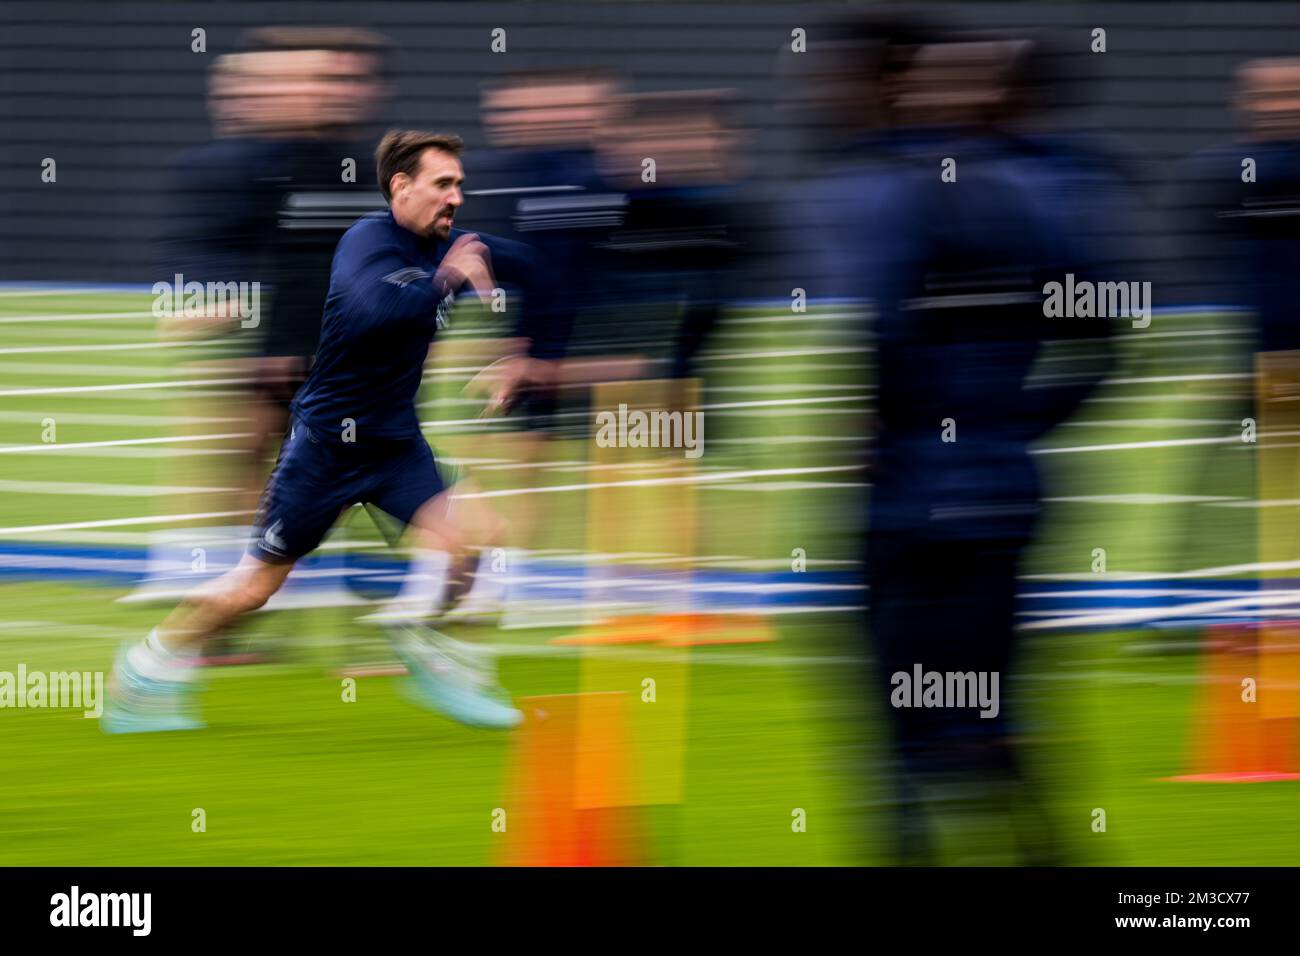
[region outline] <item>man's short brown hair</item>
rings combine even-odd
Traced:
[[[436,149],[453,156],[460,156],[464,145],[460,137],[453,134],[447,134],[408,130],[387,132],[377,147],[375,158],[379,184],[386,201],[391,201],[390,184],[393,177],[401,172],[413,177],[419,167],[422,155],[427,149]]]
[[[250,52],[284,51],[316,49],[370,54],[386,62],[391,59],[394,48],[392,41],[384,35],[359,28],[341,27],[267,26],[250,29],[242,33],[240,45],[242,50]]]

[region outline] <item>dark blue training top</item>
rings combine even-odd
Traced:
[[[421,435],[415,405],[429,346],[437,330],[446,326],[446,312],[458,289],[434,286],[434,275],[449,247],[465,230],[453,229],[448,240],[425,239],[398,225],[389,211],[361,218],[342,236],[335,251],[315,364],[291,406],[294,414],[314,431],[340,440],[349,419],[356,444],[363,445],[367,439],[407,438]],[[515,315],[514,334],[538,345],[552,298],[535,252],[523,244],[479,233],[490,254],[493,273],[500,285],[523,292],[523,303],[517,306],[507,292],[507,313]]]
[[[1194,240],[1207,233],[1211,241],[1195,258],[1189,255],[1189,269],[1197,271],[1193,278],[1203,278],[1207,272],[1220,273],[1232,301],[1246,305],[1256,314],[1258,351],[1278,351],[1300,349],[1300,142],[1244,142],[1196,154],[1184,170],[1186,202],[1196,217]],[[1257,164],[1254,181],[1242,182],[1244,158],[1253,158]]]
[[[166,203],[160,231],[156,239],[160,277],[170,280],[175,273],[200,283],[269,281],[260,253],[275,222],[275,183],[288,162],[284,143],[247,138],[216,139],[180,154],[171,165],[165,180]]]
[[[849,224],[841,233],[857,237],[850,247],[862,292],[876,303],[878,414],[870,519],[872,531],[895,531],[933,538],[1019,538],[1031,533],[1039,507],[1039,482],[1029,446],[1073,412],[1099,382],[1106,362],[1038,388],[1028,378],[1042,347],[1054,339],[1093,339],[1102,344],[1109,337],[1108,319],[1055,319],[1044,316],[1044,284],[1072,274],[1091,280],[1096,274],[1096,254],[1087,240],[1074,169],[1062,162],[1048,162],[1011,140],[955,135],[931,159],[873,172],[855,193],[845,192],[841,209]],[[939,156],[960,156],[957,182],[941,182]],[[943,441],[944,420],[955,422],[954,441]]]

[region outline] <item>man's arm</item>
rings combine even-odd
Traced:
[[[453,289],[449,276],[434,274],[422,265],[412,261],[396,244],[385,244],[356,253],[342,245],[336,253],[336,268],[340,257],[346,262],[355,255],[355,263],[342,275],[340,284],[348,298],[346,306],[350,314],[361,327],[366,328],[417,321],[427,321],[432,328],[438,305]]]
[[[506,314],[512,320],[506,354],[478,375],[466,389],[470,392],[488,392],[490,397],[486,413],[507,411],[527,385],[552,385],[558,369],[556,360],[562,357],[572,322],[572,297],[563,296],[539,252],[522,243],[485,235],[481,237],[491,264],[491,273],[523,300],[512,301],[507,292]]]

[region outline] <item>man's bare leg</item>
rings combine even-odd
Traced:
[[[505,544],[508,528],[507,522],[483,502],[471,497],[478,489],[470,479],[463,479],[427,502],[409,522],[407,540],[415,551],[408,574],[432,580],[408,580],[397,596],[388,602],[382,610],[363,619],[373,622],[390,624],[426,621],[438,616],[467,593],[472,585],[484,551]]]
[[[157,628],[158,642],[164,650],[174,654],[182,654],[189,650],[196,650],[204,640],[226,629],[242,616],[260,608],[279,590],[293,567],[292,561],[272,565],[246,553],[238,565],[216,580],[198,589],[184,600]]]
[[[483,646],[457,640],[426,627],[405,623],[388,628],[399,657],[406,664],[421,702],[465,724],[504,730],[518,725],[523,715],[510,704],[508,696],[498,684],[494,659]],[[482,535],[505,535],[504,523],[490,510],[473,500],[473,507],[463,507],[466,502],[448,489],[426,502],[410,520],[410,532],[420,548],[449,552],[456,562],[459,556],[471,551],[470,542],[482,542]],[[457,483],[456,492],[464,491],[463,483]]]
[[[263,606],[282,585],[293,563],[270,564],[246,554],[236,568],[186,598],[169,616],[142,641],[122,647],[114,663],[109,700],[100,727],[110,734],[195,729],[204,725],[191,711],[190,701],[195,680],[195,655],[204,640],[236,622],[241,616]]]
[[[430,514],[428,519],[447,523],[449,517],[458,540],[456,549],[451,551],[451,563],[448,571],[447,586],[442,599],[442,611],[452,607],[470,592],[482,571],[484,554],[507,543],[509,527],[505,519],[477,496],[479,489],[473,479],[463,479],[447,492],[451,496],[445,516]],[[418,533],[422,533],[421,516],[417,514],[415,521]]]

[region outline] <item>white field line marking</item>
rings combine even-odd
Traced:
[[[787,482],[773,482],[707,485],[703,490],[711,490],[758,492],[764,493],[827,489],[834,488],[857,488],[868,487],[867,483],[857,482],[785,481]]]
[[[241,448],[181,448],[151,446],[147,447],[87,448],[73,448],[65,452],[70,456],[83,457],[121,459],[152,459],[215,456],[238,456],[247,454],[246,450]],[[23,451],[18,454],[34,454],[40,451]]]
[[[247,385],[253,378],[191,378],[187,380],[183,379],[178,381],[127,382],[116,385],[62,385],[58,388],[44,389],[8,389],[0,390],[0,397],[9,398],[21,398],[25,395],[65,395],[83,392],[130,392],[137,389],[187,389],[199,385]]]
[[[1195,374],[1164,376],[1114,378],[1104,380],[1103,385],[1160,383],[1171,382],[1208,381],[1254,379],[1253,373],[1206,373]]]
[[[1021,580],[1061,581],[1066,582],[1097,581],[1153,581],[1227,577],[1271,571],[1300,570],[1300,559],[1274,562],[1262,562],[1202,568],[1178,572],[1140,572],[1110,571],[1099,573],[1078,572],[1022,575]]]
[[[1173,588],[1099,588],[1095,589],[1032,592],[1024,592],[1019,596],[1025,599],[1115,597],[1149,598],[1154,597],[1181,597],[1218,598],[1230,595],[1234,592],[1215,589]]]
[[[860,373],[864,367],[862,363],[854,364],[818,363],[810,369],[809,364],[795,364],[780,364],[764,365],[761,370],[766,375],[791,373],[808,374],[810,370],[820,374],[828,374],[832,372],[849,372]],[[714,374],[740,374],[734,366],[726,366],[702,360],[698,364],[702,372],[707,371]]]
[[[455,496],[466,498],[490,498],[587,490],[593,488],[636,487],[729,481],[751,477],[847,471],[857,471],[859,465],[805,468],[773,469],[722,472],[713,474],[603,482],[595,482],[546,487],[496,490]],[[85,522],[0,528],[0,535],[70,530],[80,528],[99,528],[138,524],[166,524],[215,517],[225,517],[252,513],[247,510],[176,515],[163,515]],[[142,439],[132,441],[159,441],[176,439]],[[0,453],[9,449],[0,448]]]
[[[55,288],[33,287],[12,287],[0,290],[0,298],[46,297],[51,296],[76,295],[105,295],[129,297],[146,297],[150,294],[143,288],[139,291],[106,286],[102,287],[85,286],[83,287]]]
[[[1226,610],[1296,604],[1300,596],[1300,592],[1290,591],[1277,593],[1269,591],[1249,596],[1193,603],[1170,607],[1117,609],[1062,617],[1058,615],[1051,620],[1037,621],[1018,625],[1023,630],[1035,630],[1082,627],[1104,625],[1117,626],[1147,622],[1167,618],[1180,618],[1214,613]]]
[[[217,379],[177,380],[160,382],[130,383],[89,386],[69,386],[46,388],[29,388],[0,390],[0,397],[17,397],[82,393],[174,388],[183,389],[199,386],[248,384],[254,380],[250,378],[225,378]]]
[[[72,313],[39,315],[0,316],[0,323],[8,324],[42,322],[62,322],[136,318],[155,318],[153,311],[128,311],[121,312]]]
[[[252,433],[223,433],[215,434],[184,436],[174,436],[155,438],[122,439],[73,443],[48,443],[32,445],[0,446],[0,454],[52,452],[122,446],[166,444],[212,440],[220,440],[237,439],[250,437]]]
[[[864,313],[858,312],[835,312],[817,313],[809,312],[799,314],[799,318],[794,320],[788,315],[775,315],[745,316],[735,315],[727,317],[719,327],[719,332],[725,332],[728,326],[736,324],[779,324],[786,327],[796,323],[802,326],[818,320],[827,321],[833,320],[860,319]]]
[[[697,410],[736,410],[796,406],[816,404],[870,401],[871,396],[861,394],[850,396],[815,397],[794,399],[778,399],[708,404],[699,406]],[[423,422],[421,427],[430,429],[443,425],[451,425],[483,423],[485,419],[453,419]],[[419,407],[426,407],[457,403],[480,403],[478,399],[439,399],[420,403]],[[596,415],[603,409],[594,409],[589,416],[594,423]]]
[[[855,385],[810,383],[787,384],[774,383],[763,385],[712,385],[707,387],[708,392],[757,392],[765,394],[778,393],[792,393],[799,394],[811,391],[847,391],[862,392],[863,385]]]
[[[46,481],[28,481],[0,479],[0,492],[57,495],[76,495],[118,497],[150,497],[164,495],[230,492],[241,490],[234,487],[114,484]]]
[[[702,362],[708,362],[827,355],[842,355],[846,353],[863,353],[874,351],[868,347],[847,345],[840,347],[724,352],[720,351],[702,351],[697,358]]]
[[[865,440],[860,436],[814,435],[793,434],[795,435],[764,435],[761,439],[761,445],[774,445],[825,442],[852,442],[861,444]],[[743,444],[751,447],[758,439],[750,437],[709,438],[710,443],[723,444]]]
[[[1189,394],[1132,395],[1118,396],[1096,396],[1085,399],[1083,404],[1100,403],[1130,403],[1139,402],[1147,404],[1160,404],[1176,402],[1207,402],[1221,403],[1238,401],[1241,396],[1235,396],[1195,393]]]
[[[0,535],[12,535],[91,528],[99,528],[149,524],[167,524],[184,521],[243,516],[255,513],[249,509],[236,511],[210,512],[171,515],[160,515],[144,517],[39,525],[0,528]]]
[[[1147,340],[1157,338],[1206,337],[1227,336],[1243,336],[1253,334],[1253,330],[1246,328],[1217,328],[1215,329],[1180,331],[1149,332],[1144,330],[1141,336],[1133,336],[1134,339]]]
[[[1243,499],[1228,496],[1148,494],[1137,493],[1131,494],[1091,495],[1049,497],[1041,499],[1046,502],[1091,503],[1134,505],[1176,504],[1239,502]]]
[[[505,497],[530,494],[562,493],[600,488],[657,486],[730,481],[754,477],[778,476],[861,470],[858,465],[801,468],[765,469],[721,472],[703,475],[695,475],[602,482],[595,482],[520,489],[507,489],[474,493],[456,496],[468,499]]]
[[[1242,498],[1240,499],[1232,499],[1221,502],[1215,502],[1212,506],[1219,507],[1246,508],[1293,507],[1300,506],[1300,499],[1266,499],[1262,500]]]
[[[167,532],[149,531],[122,531],[98,530],[43,533],[41,543],[64,543],[82,546],[96,544],[123,545],[135,547],[164,547],[171,543],[172,539],[163,540],[160,536]],[[385,550],[395,554],[406,553],[402,548],[391,548],[383,541],[350,540],[342,538],[330,538],[319,545],[316,551],[339,551],[359,549]],[[228,529],[228,525],[170,529],[172,535],[181,530],[197,542],[208,540],[220,544],[229,544],[231,539],[218,535],[209,539],[199,536],[208,532],[219,532]]]
[[[16,345],[39,345],[59,343],[72,344],[91,344],[101,342],[132,343],[156,340],[156,336],[150,328],[134,325],[108,325],[88,326],[84,328],[64,325],[48,325],[18,328],[14,327],[5,331],[5,339]],[[229,338],[200,340],[212,348],[228,347],[239,343]]]
[[[196,347],[215,344],[205,341],[153,341],[116,344],[64,345],[27,346],[7,348],[0,348],[0,355],[94,352]]]
[[[717,410],[715,414],[725,416],[752,416],[762,418],[796,417],[803,416],[826,416],[843,415],[858,416],[868,413],[874,406],[868,399],[860,399],[861,404],[848,408],[810,408],[806,407],[790,408],[729,408]]]
[[[82,638],[120,640],[140,637],[139,629],[118,628],[84,624],[33,620],[24,621],[0,622],[0,641],[9,635],[33,637],[50,637],[52,632],[67,631],[69,636],[77,636]]]
[[[855,395],[851,396],[818,397],[793,399],[778,399],[708,404],[699,406],[699,410],[712,410],[791,406],[828,403],[853,402],[865,402],[871,398],[867,395]]]
[[[1222,444],[1244,444],[1239,436],[1222,437],[1152,440],[1146,441],[1077,446],[1042,448],[1031,449],[1031,454],[1057,454],[1125,450],[1136,450],[1169,447]]]
[[[1240,429],[1240,420],[1176,418],[1120,418],[1118,419],[1107,419],[1073,420],[1061,423],[1062,427],[1080,427],[1084,428],[1103,427],[1131,427],[1164,428],[1210,426],[1230,426]]]
[[[578,471],[586,471],[591,470],[590,462],[577,460],[561,460],[552,462],[527,462],[507,461],[475,467],[474,472],[487,471],[533,470]]]
[[[52,413],[0,411],[0,422],[39,425],[44,417],[55,417],[59,424],[148,426],[175,426],[205,424],[226,424],[246,420],[238,417],[150,415],[74,413],[56,411]]]
[[[151,366],[137,365],[90,364],[29,361],[21,362],[0,362],[0,373],[22,376],[43,375],[66,375],[70,376],[154,378],[164,376],[173,376],[177,373],[173,367],[163,364]]]
[[[868,411],[869,405],[850,408],[794,408],[750,407],[750,403],[737,403],[746,407],[716,407],[716,413],[724,416],[785,417],[846,415],[860,416]],[[473,425],[481,428],[494,426],[501,430],[513,424],[518,425],[517,420],[502,418],[472,418],[468,419],[440,419],[421,422],[421,430],[436,430],[440,428]],[[570,420],[579,418],[595,422],[594,414],[560,412],[555,417]],[[422,403],[421,407],[443,404],[436,402]],[[782,405],[797,404],[778,399]],[[830,399],[834,401],[844,401],[844,399]]]

